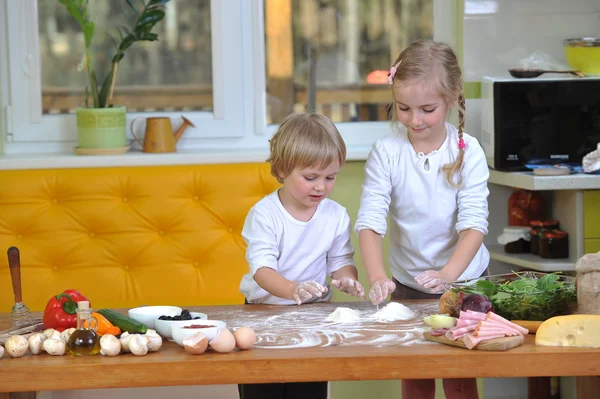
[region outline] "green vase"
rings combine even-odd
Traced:
[[[79,148],[98,149],[126,147],[126,107],[122,107],[100,108],[76,108],[76,114],[79,142]]]

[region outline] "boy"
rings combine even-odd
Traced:
[[[246,219],[242,235],[247,244],[246,256],[251,271],[242,278],[240,289],[249,304],[291,305],[315,302],[329,301],[331,297],[326,278],[331,275],[333,286],[346,293],[364,298],[364,289],[357,279],[357,271],[353,261],[354,250],[350,240],[351,225],[349,216],[342,206],[327,198],[334,187],[337,175],[346,158],[346,148],[342,138],[334,124],[325,115],[302,113],[286,117],[270,142],[270,156],[271,172],[283,186],[260,201],[251,209]],[[239,386],[240,398],[246,399],[261,398],[327,398],[327,382],[280,384],[243,384]]]

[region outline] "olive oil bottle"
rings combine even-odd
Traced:
[[[78,301],[77,318],[77,328],[71,335],[67,344],[67,349],[68,353],[74,356],[84,356],[97,355],[100,351],[99,337],[96,331],[97,327],[97,320],[91,315],[92,311],[89,307],[89,301]]]

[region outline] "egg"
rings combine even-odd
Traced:
[[[226,328],[221,328],[217,334],[209,343],[210,347],[217,352],[224,353],[232,352],[235,347],[235,339],[232,333]]]
[[[193,335],[183,340],[183,345],[185,350],[190,353],[198,355],[204,353],[208,346],[208,341],[205,335],[201,332],[198,332]]]
[[[252,348],[256,340],[256,335],[255,331],[251,328],[247,327],[240,327],[233,333],[235,340],[237,348],[241,350],[246,350]]]

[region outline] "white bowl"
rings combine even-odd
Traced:
[[[173,321],[171,327],[172,338],[179,345],[183,346],[183,340],[193,335],[198,332],[202,332],[206,337],[209,342],[215,337],[221,328],[226,328],[226,324],[224,321],[214,320],[188,320],[184,321]],[[210,325],[215,327],[201,328],[183,328],[186,326],[194,325],[192,324]]]
[[[144,307],[133,308],[128,311],[128,316],[133,319],[145,324],[149,329],[155,329],[154,320],[162,315],[165,315],[169,313],[174,314],[181,314],[182,308],[174,306],[142,306]]]
[[[171,327],[173,323],[179,321],[169,320],[161,320],[157,318],[154,321],[155,329],[159,335],[161,335],[163,338],[170,339],[172,338]],[[190,316],[194,319],[197,317],[201,318],[195,321],[201,320],[205,320],[208,318],[207,314],[198,312],[190,312]],[[171,314],[165,314],[168,316],[173,316],[178,315],[181,313],[175,312]],[[184,320],[187,321],[194,321],[192,320]]]

